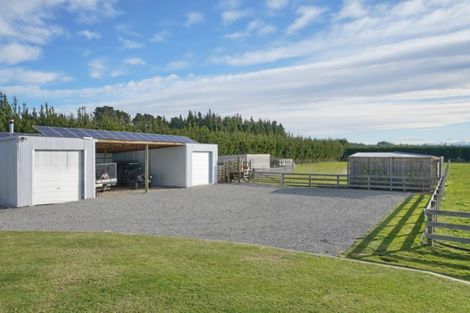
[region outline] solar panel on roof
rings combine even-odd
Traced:
[[[52,137],[75,138],[91,137],[95,139],[110,140],[137,141],[162,142],[177,143],[197,143],[197,142],[187,137],[181,136],[167,135],[146,133],[128,132],[102,130],[73,128],[51,127],[47,126],[34,126],[35,129],[44,136]]]

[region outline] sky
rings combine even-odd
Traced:
[[[470,142],[470,0],[420,0],[398,1],[350,0],[339,1],[315,0],[127,0],[30,0],[26,1],[0,0],[0,91],[36,107],[47,102],[63,113],[75,112],[79,106],[86,106],[91,113],[96,106],[110,105],[133,114],[140,112],[170,117],[194,110],[205,112],[209,110],[224,116],[237,113],[249,117],[277,120],[292,134],[322,138],[346,138],[350,141],[372,143],[383,140],[409,144]]]

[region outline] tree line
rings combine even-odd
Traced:
[[[30,108],[24,103],[20,104],[15,96],[11,100],[5,94],[0,92],[0,131],[7,131],[9,120],[15,120],[15,132],[29,133],[35,132],[33,126],[38,125],[65,127],[73,127],[122,131],[130,131],[188,136],[201,143],[211,143],[218,144],[220,155],[247,153],[267,153],[279,158],[293,158],[294,160],[306,162],[332,160],[339,160],[343,155],[348,143],[345,139],[318,139],[300,136],[295,136],[287,132],[281,123],[264,119],[246,119],[237,114],[232,116],[221,116],[210,111],[206,113],[189,111],[187,115],[168,118],[162,115],[156,115],[140,113],[133,116],[126,112],[109,106],[98,107],[92,112],[88,112],[84,107],[80,107],[75,114],[66,114],[58,112],[51,106],[46,103],[38,108]]]

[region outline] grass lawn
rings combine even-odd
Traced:
[[[393,312],[470,312],[470,286],[425,274],[356,263],[344,259],[321,257],[250,245],[168,238],[111,234],[77,233],[3,232],[0,236],[0,312],[181,312]]]
[[[429,199],[429,195],[414,195],[399,206],[366,236],[360,240],[346,253],[348,257],[370,261],[428,270],[463,279],[470,280],[470,247],[456,244],[438,243],[433,247],[422,246],[421,239],[425,225],[423,210]],[[450,168],[445,200],[443,202],[442,210],[453,210],[470,211],[470,164],[452,164]],[[453,222],[463,223],[463,220],[453,219]],[[440,229],[438,233],[443,234],[447,232]],[[445,221],[440,217],[438,221]]]
[[[347,162],[318,162],[314,163],[296,164],[295,169],[295,173],[309,173],[332,174],[347,174]]]
[[[470,212],[470,164],[457,163],[451,165],[450,172],[450,178],[447,183],[445,197],[442,203],[442,210]],[[470,237],[470,232],[466,231],[451,230],[447,230],[440,228],[436,228],[438,234],[442,234],[463,237]],[[442,222],[452,223],[466,225],[470,225],[470,219],[447,217],[439,217],[439,221]],[[457,242],[452,244],[470,249],[470,245],[459,245]]]

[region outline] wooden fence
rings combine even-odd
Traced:
[[[440,179],[427,205],[424,210],[426,221],[426,226],[424,234],[423,234],[426,239],[426,244],[432,247],[434,239],[435,240],[455,242],[466,244],[470,244],[470,238],[446,235],[436,234],[436,228],[448,229],[449,230],[470,231],[470,225],[457,224],[455,223],[439,222],[437,217],[461,218],[470,220],[470,212],[440,210],[442,200],[445,194],[445,186],[447,178],[449,163],[448,163],[443,176]]]
[[[405,177],[391,177],[369,176],[361,176],[357,177],[353,180],[348,179],[348,175],[342,174],[325,174],[303,173],[281,173],[262,171],[254,171],[253,176],[254,181],[258,183],[262,183],[285,186],[312,187],[356,188],[365,189],[371,189],[409,191],[415,191],[430,192],[436,184],[436,179],[409,178]]]
[[[431,192],[436,185],[438,179],[431,178],[409,177],[393,176],[389,177],[385,176],[363,175],[365,176],[359,176],[349,177],[349,188],[377,189],[387,190],[394,191],[396,190],[401,191],[410,191]]]
[[[312,187],[347,187],[347,175],[325,174],[296,173],[286,173],[266,172],[254,171],[253,175],[253,179],[255,182],[262,183],[285,186]]]

